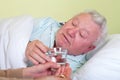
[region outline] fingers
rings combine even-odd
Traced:
[[[46,54],[45,54],[47,52],[49,48],[47,47],[41,42],[37,40],[35,44],[35,47],[33,50],[37,55],[41,57],[38,57],[40,59],[41,58],[41,59],[43,62],[41,62],[40,60],[37,59],[39,62],[44,63],[46,59],[46,61],[50,61],[50,58],[48,56],[46,56]],[[44,61],[43,61],[44,60]]]
[[[58,76],[64,73],[65,69],[66,66],[61,66],[57,71],[55,74],[57,76]]]
[[[48,62],[46,63],[37,65],[36,68],[38,71],[44,71],[51,68],[59,68],[61,66],[56,63],[52,62]]]
[[[51,62],[47,62],[47,63],[35,65],[36,66],[28,67],[23,69],[23,76],[26,77],[38,77],[42,75],[50,75],[51,73],[50,68],[59,68],[60,66],[55,63]]]
[[[43,71],[45,72],[38,73],[34,75],[34,78],[39,78],[40,77],[47,76],[51,75],[51,72],[49,71]]]
[[[32,63],[36,65],[40,63],[34,59],[35,58],[29,57],[28,58]]]
[[[72,71],[69,65],[70,64],[66,64],[66,65],[60,67],[57,71],[55,75],[58,76],[62,74],[63,75],[64,75],[69,78],[71,74],[71,70]]]
[[[67,64],[64,70],[66,70],[62,73],[67,77],[70,78],[72,70],[71,69],[69,65],[70,64]]]
[[[56,71],[55,76],[59,76],[61,73],[61,67]]]
[[[29,43],[28,44],[26,50],[26,56],[29,60],[35,64],[41,63],[45,63],[46,61],[50,61],[51,60],[48,56],[47,57],[45,53],[46,53],[49,48],[47,47],[41,42],[37,40],[33,41]]]
[[[33,55],[30,55],[30,58],[34,59],[37,63],[45,63],[47,61],[45,59],[38,55],[39,54],[34,53]]]
[[[46,52],[41,51],[41,49],[37,47],[36,47],[32,50],[40,57],[38,59],[42,58],[41,59],[45,61],[43,62],[42,62],[38,60],[39,62],[44,63],[46,61],[50,61],[50,59],[45,53],[47,52],[48,48],[45,48]],[[31,56],[34,55],[33,53]]]
[[[61,66],[58,64],[53,62],[49,62],[44,64],[44,69],[47,68],[45,69],[52,68],[59,68]]]
[[[43,52],[44,52],[44,53],[48,51],[48,47],[47,47],[41,42],[37,40],[35,45]]]

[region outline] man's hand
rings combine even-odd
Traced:
[[[29,60],[34,64],[44,63],[51,60],[48,56],[47,57],[45,53],[50,49],[48,47],[43,44],[43,43],[38,40],[34,40],[34,41],[29,42],[26,49],[26,53],[25,54],[28,60]]]

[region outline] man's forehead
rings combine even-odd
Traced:
[[[74,18],[85,17],[90,17],[92,16],[88,13],[79,13],[79,14],[74,17]]]
[[[92,16],[90,14],[86,13],[82,13],[82,14],[77,15],[71,19],[73,20],[71,21],[76,21],[81,22],[81,21],[85,23],[88,21],[89,22],[93,22]]]

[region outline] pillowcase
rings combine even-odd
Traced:
[[[110,36],[109,35],[107,43],[105,44],[103,48],[96,53],[92,58],[85,63],[85,65],[84,65],[78,70],[77,71],[73,76],[73,80],[120,80],[120,34],[115,34]]]

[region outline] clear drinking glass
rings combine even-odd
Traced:
[[[67,49],[60,47],[55,47],[57,48],[53,48],[48,51],[48,54],[52,61],[58,63],[56,64],[65,65],[66,64],[67,50]]]

